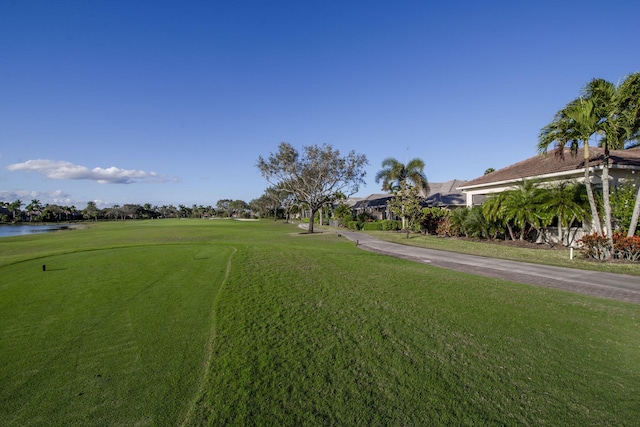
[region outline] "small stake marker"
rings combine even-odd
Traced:
[[[43,264],[42,266],[42,270],[45,271],[46,271],[46,265]]]

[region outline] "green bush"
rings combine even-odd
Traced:
[[[374,220],[375,218],[374,216],[369,213],[365,212],[363,212],[357,215],[357,220],[361,221],[359,222],[364,222]]]
[[[373,222],[367,222],[363,223],[362,230],[379,231],[383,230],[383,225],[381,221],[377,221]]]
[[[360,229],[360,223],[357,221],[347,221],[346,224],[347,228],[351,230],[355,230],[356,231]]]
[[[400,230],[401,228],[401,221],[393,220],[383,220],[381,221],[380,221],[382,228],[383,231],[393,231]]]

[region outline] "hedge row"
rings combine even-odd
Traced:
[[[355,221],[349,221],[345,224],[348,229],[355,230],[380,231],[392,231],[401,229],[401,221],[387,220],[382,220],[378,221],[365,222]]]

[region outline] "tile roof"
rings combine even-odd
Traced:
[[[551,150],[545,155],[538,155],[498,170],[464,183],[459,188],[466,188],[486,184],[517,180],[544,175],[574,171],[584,171],[583,148],[579,149],[577,155],[572,156],[568,148],[564,148],[564,158]],[[640,148],[625,150],[610,150],[610,167],[629,166],[640,169]],[[596,166],[602,163],[603,157],[603,149],[595,147],[589,147],[590,155],[590,166]]]
[[[428,196],[430,196],[438,193],[445,194],[460,194],[460,192],[456,189],[465,183],[465,181],[454,179],[445,182],[439,183],[429,183],[430,190]]]
[[[389,194],[373,194],[360,200],[351,207],[357,210],[358,209],[362,209],[370,207],[386,207],[387,203],[393,196]]]

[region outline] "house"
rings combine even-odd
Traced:
[[[13,212],[8,209],[4,207],[0,206],[0,218],[5,217],[12,218],[13,214]]]
[[[458,188],[464,181],[454,179],[443,183],[429,183],[429,192],[421,205],[425,207],[435,207],[452,208],[465,206],[465,199],[463,194]],[[360,198],[351,205],[356,215],[365,212],[372,216],[377,220],[392,219],[397,219],[390,210],[387,203],[393,198],[392,194],[384,193],[386,194],[373,194],[364,198]]]
[[[577,155],[572,156],[568,148],[565,148],[563,157],[551,151],[545,155],[538,155],[464,183],[456,189],[465,194],[466,206],[480,205],[487,195],[513,189],[519,181],[526,179],[538,179],[542,183],[552,184],[567,180],[584,181],[584,167],[583,148],[578,149]],[[636,181],[640,176],[640,148],[625,150],[611,150],[609,164],[610,183],[612,188],[627,180]],[[589,166],[594,187],[598,187],[602,185],[601,177],[604,152],[602,148],[589,147]]]
[[[390,194],[372,194],[355,202],[352,206],[352,210],[354,211],[356,216],[362,213],[367,213],[377,220],[394,219],[394,216],[387,204],[394,196]]]
[[[449,181],[441,183],[429,183],[430,190],[423,204],[426,207],[434,207],[453,208],[465,206],[465,198],[463,193],[458,189],[465,181],[454,179]]]

